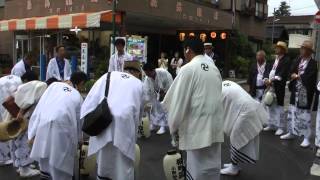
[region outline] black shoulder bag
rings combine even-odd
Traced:
[[[110,125],[113,120],[113,116],[110,110],[107,100],[109,91],[110,81],[111,72],[110,71],[107,75],[106,87],[105,92],[105,97],[102,101],[96,108],[96,109],[89,113],[84,117],[84,122],[81,130],[90,136],[96,136],[98,135]]]

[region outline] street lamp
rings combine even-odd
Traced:
[[[273,20],[272,25],[272,45],[274,42],[274,30],[275,22],[279,21],[281,19],[277,18],[277,20],[275,14],[276,8],[274,8]]]

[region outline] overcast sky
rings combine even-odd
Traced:
[[[318,10],[318,9],[314,1],[315,0],[286,0],[287,2],[291,7],[291,14],[294,15],[314,15]],[[272,16],[273,10],[274,8],[278,8],[279,6],[281,1],[284,1],[282,0],[268,0],[269,8],[269,16]]]

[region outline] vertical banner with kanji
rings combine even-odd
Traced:
[[[82,72],[86,73],[87,75],[88,71],[88,43],[81,43],[81,67],[80,67]]]

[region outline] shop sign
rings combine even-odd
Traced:
[[[153,8],[158,8],[158,0],[150,0],[150,7]]]
[[[202,17],[203,16],[202,9],[203,8],[198,7],[197,10],[197,17]]]
[[[176,5],[176,12],[181,13],[182,13],[183,9],[183,7],[182,2],[180,2],[178,1]]]
[[[32,2],[33,1],[29,0],[27,2],[27,10],[32,10]]]
[[[81,67],[80,67],[82,72],[88,73],[88,43],[81,43]]]

